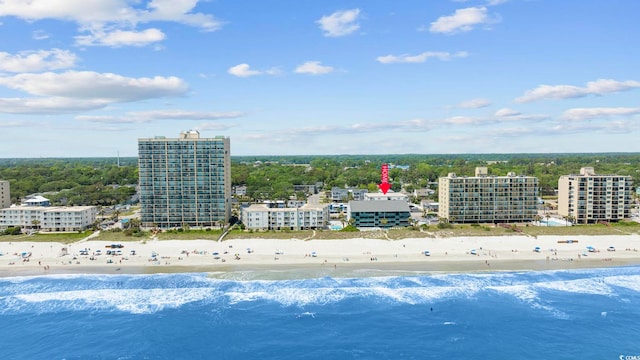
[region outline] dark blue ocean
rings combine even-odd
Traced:
[[[640,266],[559,271],[452,274],[419,274],[402,276],[268,280],[269,274],[247,272],[208,274],[204,273],[141,275],[68,275],[0,278],[0,359],[613,359],[640,359]]]

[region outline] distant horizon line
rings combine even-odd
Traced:
[[[471,155],[475,156],[506,155],[609,155],[611,154],[640,155],[640,151],[629,152],[615,151],[613,152],[527,152],[503,153],[499,152],[485,153],[431,153],[427,154],[419,153],[399,153],[377,154],[306,154],[286,155],[282,154],[262,155],[231,155],[232,158],[260,157],[264,158],[269,157],[355,157],[373,157],[396,156],[466,156]],[[114,156],[83,156],[68,157],[64,156],[40,157],[0,157],[0,160],[26,160],[49,159],[117,159],[138,158],[138,156],[124,156],[116,155]]]

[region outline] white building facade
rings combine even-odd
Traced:
[[[402,201],[409,202],[409,197],[405,194],[398,192],[389,191],[385,195],[381,192],[375,193],[365,193],[362,200],[367,201]]]
[[[253,204],[248,207],[242,209],[241,214],[242,221],[246,229],[257,230],[297,230],[316,229],[325,227],[328,223],[329,219],[329,209],[327,205],[315,205],[307,204],[301,207],[293,208],[283,208],[269,207],[269,204]]]
[[[72,232],[85,230],[93,225],[96,221],[97,209],[95,206],[54,207],[30,206],[15,206],[0,210],[0,229],[5,229],[9,227],[18,227],[46,232]]]

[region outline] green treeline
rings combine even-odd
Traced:
[[[138,181],[137,168],[137,159],[128,159],[120,162],[120,167],[115,159],[93,158],[89,159],[0,159],[0,180],[10,180],[11,202],[16,203],[21,199],[30,194],[39,193],[50,199],[54,205],[113,205],[125,203],[136,193],[135,185]]]
[[[475,154],[453,155],[348,155],[326,156],[254,156],[232,157],[232,185],[247,185],[248,200],[287,199],[294,194],[293,185],[309,185],[321,182],[326,190],[336,187],[360,187],[375,191],[380,181],[380,166],[384,163],[396,165],[403,168],[392,167],[388,173],[393,190],[398,191],[403,187],[408,191],[425,187],[452,172],[460,176],[473,176],[476,166],[487,166],[490,174],[501,176],[511,172],[521,175],[535,176],[539,179],[542,195],[553,195],[560,175],[577,174],[581,167],[593,167],[597,174],[631,175],[635,181],[640,170],[640,153],[595,153],[591,154]],[[80,205],[113,205],[127,202],[135,192],[137,181],[137,158],[120,158],[120,167],[114,158],[72,159],[0,159],[0,180],[10,180],[12,203],[32,193],[42,193],[55,204]],[[304,198],[305,194],[297,193],[298,198]]]

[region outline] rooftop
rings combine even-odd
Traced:
[[[388,200],[386,201],[349,201],[350,212],[409,212],[409,206],[406,201],[398,200]]]

